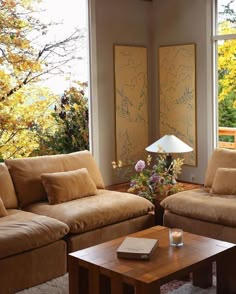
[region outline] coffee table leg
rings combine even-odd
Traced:
[[[74,294],[79,293],[79,267],[77,262],[74,258],[69,256],[68,266],[69,276],[69,292],[70,294]]]
[[[158,294],[162,293],[160,291],[160,287],[159,283],[155,283],[149,284],[141,283],[140,281],[140,283],[136,285],[136,289],[135,294]]]
[[[118,277],[112,277],[111,280],[111,294],[123,294],[123,286],[122,279],[121,279]]]
[[[89,294],[99,294],[100,284],[100,276],[98,268],[94,266],[92,266],[89,270]]]
[[[235,274],[236,254],[236,247],[233,247],[225,252],[225,254],[222,254],[219,259],[218,258],[216,262],[217,278],[217,294],[234,293],[236,293],[236,278]]]
[[[193,274],[193,285],[199,287],[203,288],[207,288],[212,286],[212,264],[211,264],[204,266],[199,269],[194,271]]]

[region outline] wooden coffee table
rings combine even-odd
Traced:
[[[192,272],[193,276],[193,284],[202,288],[206,288],[212,286],[212,262],[216,262],[217,272],[217,294],[225,294],[236,293],[236,273],[235,269],[236,261],[236,245],[226,242],[216,240],[184,232],[184,246],[177,248],[169,246],[168,229],[159,225],[140,232],[129,235],[134,237],[153,238],[159,239],[159,247],[149,261],[142,261],[117,258],[116,250],[125,237],[120,238],[69,254],[69,284],[70,294],[151,294],[156,294],[160,293],[160,286],[172,280],[181,278]]]

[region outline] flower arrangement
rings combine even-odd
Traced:
[[[184,160],[179,158],[172,160],[169,166],[167,166],[167,161],[165,155],[160,155],[154,160],[154,164],[152,164],[152,157],[148,154],[146,161],[140,160],[134,165],[135,173],[130,178],[130,187],[128,190],[128,192],[136,194],[149,200],[153,202],[155,198],[159,196],[161,197],[165,196],[170,195],[183,190],[182,184],[176,182],[177,177],[181,172],[182,166]],[[112,162],[113,168],[115,169],[119,169],[122,167],[122,163],[120,160],[117,165],[116,162]]]

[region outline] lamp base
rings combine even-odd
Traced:
[[[177,183],[175,177],[173,175],[173,169],[172,171],[171,167],[173,160],[173,158],[171,154],[168,154],[166,157],[166,169],[167,169],[169,174],[172,175],[172,184],[175,185]]]
[[[172,155],[170,154],[169,153],[166,157],[166,168],[169,170],[171,166],[173,159]],[[170,171],[170,175],[172,172],[173,171]]]

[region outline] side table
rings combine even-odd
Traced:
[[[154,200],[155,210],[155,224],[158,225],[163,225],[163,220],[164,210],[160,203],[164,198],[169,197],[167,196],[163,197],[156,197],[155,202]],[[127,192],[127,191],[129,187],[129,183],[127,182],[125,183],[117,184],[105,187],[107,188],[105,189],[112,190],[122,192]],[[179,184],[180,182],[183,186],[183,189],[184,191],[199,188],[204,186],[201,184],[197,184],[193,183],[185,182],[180,181]]]

